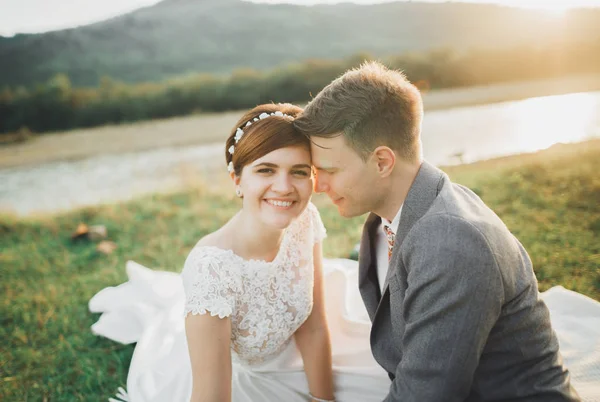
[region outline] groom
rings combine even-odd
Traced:
[[[498,217],[470,190],[449,180],[446,174],[422,159],[421,135],[422,103],[419,91],[400,74],[372,61],[346,73],[322,90],[309,104],[295,123],[297,129],[311,138],[313,163],[317,170],[316,191],[327,193],[343,217],[353,217],[370,212],[364,227],[359,256],[359,288],[372,323],[370,343],[373,355],[392,380],[386,401],[421,402],[486,401],[578,401],[579,397],[570,384],[569,373],[563,365],[556,336],[551,326],[548,309],[538,296],[537,282],[527,252]]]

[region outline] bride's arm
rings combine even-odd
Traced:
[[[303,359],[310,392],[314,397],[326,400],[334,400],[331,350],[329,334],[325,314],[322,267],[323,263],[321,244],[320,242],[314,245],[314,291],[312,313],[302,326],[295,332],[295,339]]]
[[[191,363],[193,383],[192,394],[190,402],[214,402],[231,401],[231,377],[232,373],[230,348],[231,322],[230,317],[220,318],[209,314],[199,315],[188,314],[185,320],[186,335]]]

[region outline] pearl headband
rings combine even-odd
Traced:
[[[273,116],[292,118],[294,117],[286,114],[285,114],[280,111],[269,113],[263,112],[257,117],[247,122],[243,127],[244,128],[251,126],[253,122],[256,122],[267,118]],[[239,142],[244,134],[243,129],[238,127],[235,134],[235,145]],[[230,173],[234,171],[233,161],[230,161],[228,165],[228,172]],[[233,155],[235,151],[235,146],[231,145],[228,150],[229,154]]]

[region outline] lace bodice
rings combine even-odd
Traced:
[[[232,356],[234,360],[250,364],[262,362],[277,354],[287,345],[293,334],[308,317],[312,309],[314,276],[313,259],[313,244],[325,238],[325,229],[315,206],[310,202],[305,211],[285,230],[279,252],[272,262],[257,260],[246,260],[230,251],[210,246],[197,246],[190,252],[181,275],[185,292],[185,314],[210,314],[221,318],[230,317],[232,326],[231,340]]]

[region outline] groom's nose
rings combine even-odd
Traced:
[[[327,192],[329,189],[329,187],[325,180],[321,177],[323,176],[317,174],[315,178],[315,180],[314,191],[318,193]]]

